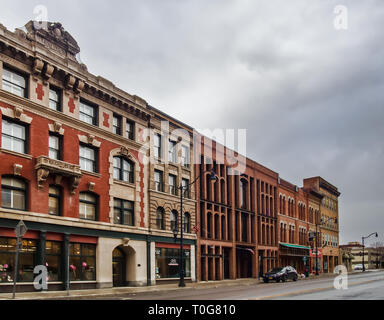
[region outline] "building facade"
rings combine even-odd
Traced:
[[[335,268],[341,261],[339,246],[339,211],[338,200],[340,193],[337,188],[321,177],[316,177],[312,178],[304,179],[304,188],[311,190],[313,190],[323,196],[322,197],[320,208],[320,220],[317,224],[320,234],[318,237],[321,241],[322,270],[326,273],[333,273]]]
[[[199,261],[197,277],[201,281],[246,278],[257,278],[271,268],[277,266],[277,252],[278,248],[277,239],[277,181],[278,175],[274,172],[249,159],[243,159],[244,172],[238,172],[224,160],[229,150],[222,145],[205,137],[200,137],[201,146],[200,151],[195,157],[200,159],[200,164],[196,166],[196,178],[201,180],[196,190],[198,209],[197,221],[200,232],[198,242],[197,259]],[[211,175],[212,170],[216,173],[217,179],[212,182]]]
[[[11,32],[0,25],[0,130],[1,134],[0,161],[1,194],[0,203],[0,264],[1,268],[0,291],[9,291],[13,282],[15,243],[14,227],[22,219],[29,230],[24,237],[20,260],[18,283],[25,290],[32,290],[33,270],[35,265],[47,265],[50,290],[65,288],[98,288],[129,285],[137,286],[153,284],[160,280],[171,280],[177,276],[171,262],[178,265],[178,250],[170,227],[171,211],[179,211],[177,198],[171,196],[169,190],[158,191],[154,179],[155,166],[144,163],[143,158],[153,155],[156,150],[145,138],[146,130],[152,127],[156,130],[159,113],[140,97],[126,93],[104,78],[90,74],[85,65],[78,62],[76,55],[81,51],[76,42],[59,23],[48,23],[48,29],[36,29],[33,22],[29,22],[24,29]],[[196,235],[190,231],[195,215],[194,193],[190,192],[185,203],[184,213],[187,218],[185,248],[188,278],[195,281],[195,257]],[[193,179],[193,166],[160,164],[156,169],[174,173],[177,178],[176,184]],[[180,146],[181,158],[188,158],[184,146],[191,152],[192,146],[187,140]],[[156,220],[156,210],[161,207],[165,210],[162,222]],[[176,214],[174,225],[180,227]]]

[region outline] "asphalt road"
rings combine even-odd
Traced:
[[[246,285],[220,286],[213,288],[187,288],[184,290],[149,292],[133,294],[122,294],[103,296],[87,296],[67,298],[64,300],[71,299],[76,299],[80,300],[87,299],[96,300],[100,299],[107,300],[284,300],[288,299],[293,300],[318,300],[331,299],[335,300],[360,299],[384,299],[384,271],[370,272],[355,274],[348,276],[348,289],[344,290],[336,290],[334,287],[334,282],[336,275],[331,277],[307,280],[300,280],[296,282],[274,283],[251,285]]]

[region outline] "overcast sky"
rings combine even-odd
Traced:
[[[247,156],[279,173],[282,178],[302,187],[302,178],[320,175],[338,188],[342,194],[340,200],[341,244],[350,241],[361,241],[361,236],[377,231],[380,242],[384,240],[384,201],[383,197],[384,157],[384,5],[383,0],[342,0],[338,1],[322,0],[272,1],[248,0],[202,0],[56,1],[37,1],[1,0],[0,22],[12,31],[35,17],[33,10],[36,5],[43,4],[48,8],[48,20],[61,22],[66,30],[76,39],[81,49],[81,59],[91,73],[103,76],[128,93],[139,95],[152,105],[196,128],[247,128]],[[337,30],[333,22],[337,16],[334,12],[336,5],[344,5],[348,10],[348,29]]]

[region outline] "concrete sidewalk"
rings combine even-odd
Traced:
[[[185,288],[180,288],[177,283],[142,287],[125,287],[117,288],[97,289],[79,290],[63,291],[32,292],[16,293],[16,300],[33,300],[56,299],[69,297],[78,297],[85,296],[89,297],[96,296],[104,296],[124,294],[130,294],[150,292],[158,292],[196,289],[211,288],[216,288],[230,286],[246,286],[263,284],[263,281],[258,279],[238,279],[236,280],[229,280],[215,281],[201,282],[187,283]],[[308,278],[300,279],[300,281],[305,280],[312,280],[322,278],[333,277],[337,274],[322,274],[318,276],[312,275]],[[0,296],[0,300],[12,300],[12,293],[2,293]],[[352,274],[358,274],[362,272],[353,272]]]

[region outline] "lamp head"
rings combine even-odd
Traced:
[[[218,178],[214,170],[214,169],[211,170],[210,179],[212,181],[217,181],[218,179]]]

